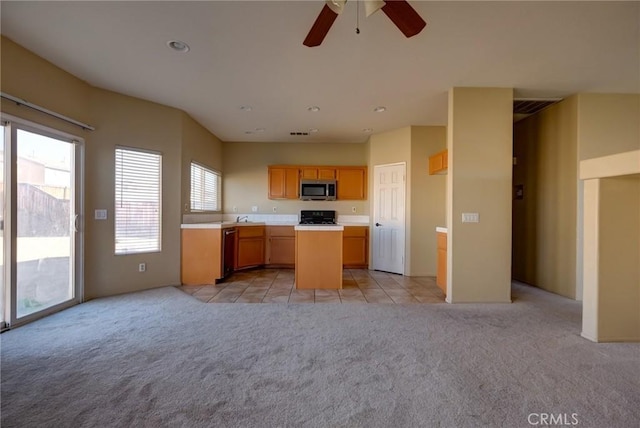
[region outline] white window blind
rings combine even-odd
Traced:
[[[115,177],[115,254],[126,254],[161,251],[161,181],[162,173],[161,168],[162,158],[161,154],[132,149],[116,148]]]
[[[220,190],[221,178],[219,173],[215,171],[192,162],[191,165],[191,184],[190,203],[192,211],[220,211]]]

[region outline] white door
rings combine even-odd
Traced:
[[[5,178],[4,183],[6,211],[0,220],[3,236],[11,236],[11,245],[5,245],[2,266],[5,271],[3,310],[3,322],[18,325],[75,304],[81,300],[82,289],[82,251],[80,225],[82,176],[80,172],[81,142],[66,134],[14,119],[2,123],[5,137],[4,153],[9,153],[3,164]]]
[[[400,164],[380,165],[374,166],[374,201],[372,247],[373,269],[400,274],[404,274],[405,228],[405,195],[406,189],[405,184],[406,166],[405,162]]]

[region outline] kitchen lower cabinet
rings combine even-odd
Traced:
[[[343,233],[343,264],[344,268],[368,268],[368,256],[369,226],[345,226]]]
[[[182,250],[181,257],[181,284],[188,285],[213,284],[224,275],[223,270],[222,246],[223,244],[223,229],[183,229],[181,232]]]
[[[295,263],[295,233],[294,226],[267,226],[266,232],[267,234],[267,242],[265,256],[265,261],[267,265],[286,267],[294,267]]]
[[[295,258],[295,288],[300,289],[342,289],[343,270],[342,259],[343,231],[327,226],[311,230],[302,228],[306,226],[297,226],[296,231]]]
[[[261,225],[255,226],[241,226],[237,227],[236,247],[235,269],[240,269],[248,267],[259,266],[264,264],[265,242],[265,226]]]
[[[446,294],[447,286],[447,233],[437,232],[437,272],[436,283],[441,290]]]

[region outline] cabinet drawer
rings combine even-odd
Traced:
[[[238,238],[261,237],[263,237],[265,232],[265,226],[238,226],[237,228]]]
[[[344,227],[343,236],[346,237],[367,237],[368,235],[368,226],[346,226]]]
[[[270,237],[295,237],[295,233],[294,226],[268,226],[268,233]]]

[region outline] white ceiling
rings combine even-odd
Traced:
[[[1,34],[95,86],[183,109],[224,141],[266,141],[363,142],[369,137],[362,129],[373,128],[373,134],[410,125],[445,125],[447,121],[447,90],[456,86],[513,87],[517,97],[561,97],[581,92],[640,93],[640,2],[445,2],[409,1],[428,24],[419,35],[407,40],[382,11],[364,19],[364,6],[360,4],[360,35],[355,34],[357,2],[350,0],[320,47],[308,48],[301,44],[323,5],[323,1],[77,2],[17,2],[1,1]],[[173,38],[190,44],[191,51],[183,55],[169,50],[165,43]],[[316,127],[319,132],[306,136],[290,137],[290,131],[305,131]],[[379,105],[388,107],[385,113],[372,112]],[[308,112],[308,106],[320,106],[320,112]],[[249,113],[239,110],[244,104],[253,107]]]

